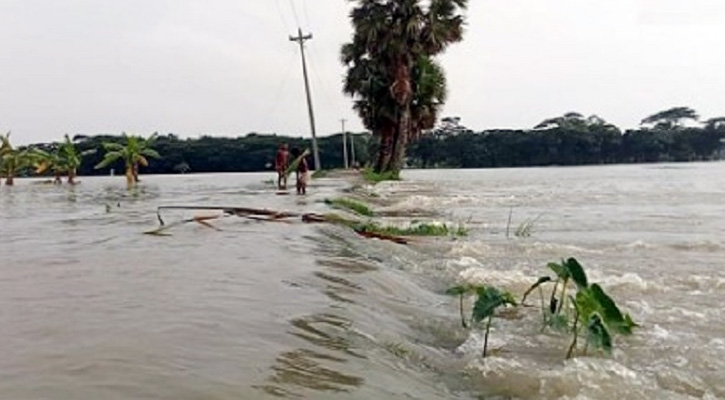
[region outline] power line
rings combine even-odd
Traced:
[[[289,31],[290,30],[283,13],[280,5],[279,0],[275,0],[279,16],[285,29],[285,31]]]
[[[308,29],[311,29],[311,22],[309,17],[307,4],[307,0],[301,0],[303,5],[303,14],[305,18],[305,21],[307,25]]]
[[[265,115],[270,115],[277,111],[279,105],[279,101],[282,95],[284,89],[291,75],[293,65],[292,58],[297,56],[297,52],[290,52],[290,56],[286,61],[286,68],[282,79],[274,97],[274,100],[268,111]]]
[[[328,105],[334,111],[339,114],[341,108],[334,101],[328,86],[325,82],[317,72],[319,68],[319,64],[316,63],[317,53],[314,46],[310,46],[309,48],[311,51],[310,64],[313,68],[312,68],[313,77],[323,93],[326,101]],[[318,68],[314,67],[317,66]]]
[[[294,4],[294,0],[289,0],[290,5],[295,19],[295,21],[298,27],[300,26],[300,23],[298,15],[296,8]]]

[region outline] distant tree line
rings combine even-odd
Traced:
[[[219,172],[246,172],[272,170],[276,151],[280,144],[287,143],[291,148],[298,147],[303,150],[312,146],[309,139],[288,137],[269,134],[260,134],[252,133],[245,136],[236,138],[203,136],[199,138],[182,139],[173,134],[155,136],[151,144],[160,157],[147,164],[143,169],[146,174],[204,173]],[[118,174],[123,174],[126,169],[122,158],[104,164],[104,153],[99,151],[94,153],[88,152],[78,170],[78,175],[108,175],[111,168]],[[318,138],[320,155],[323,165],[327,168],[338,168],[343,167],[342,134]],[[94,136],[76,135],[73,140],[80,151],[100,149],[110,143],[126,144],[124,137],[119,135],[98,135]],[[364,166],[368,161],[369,134],[353,134],[355,142],[355,161]],[[41,149],[51,146],[51,143],[32,146]],[[102,163],[104,167],[99,169],[94,167]]]
[[[694,126],[686,126],[686,121],[696,122],[698,115],[690,108],[678,107],[645,118],[640,129],[622,131],[613,125],[596,116],[585,117],[577,113],[569,113],[564,116],[545,120],[531,130],[489,130],[481,132],[474,132],[461,126],[458,118],[444,118],[438,128],[427,133],[408,150],[408,165],[420,168],[448,167],[453,168],[482,168],[598,164],[711,160],[720,157],[725,141],[725,118],[713,118]]]

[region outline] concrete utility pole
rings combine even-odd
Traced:
[[[343,150],[344,168],[347,169],[349,168],[348,158],[347,145],[345,126],[346,119],[341,119],[342,127],[342,136]]]
[[[313,109],[311,99],[305,56],[304,49],[304,41],[312,39],[312,34],[304,35],[302,33],[301,28],[298,28],[298,37],[291,36],[289,37],[290,41],[297,42],[300,46],[302,62],[304,82],[305,86],[308,109],[311,129],[313,148],[313,153],[315,168],[315,170],[321,170],[322,168],[320,161],[316,136],[315,123]]]
[[[349,136],[350,141],[351,153],[351,165],[354,169],[355,165],[355,150],[354,141],[355,143],[354,137],[354,133],[351,133],[350,138]]]

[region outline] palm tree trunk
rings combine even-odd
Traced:
[[[14,176],[12,173],[8,173],[6,179],[6,184],[7,186],[11,186],[14,185]]]
[[[137,182],[138,184],[139,180],[138,164],[134,164],[133,167],[133,179],[136,184]]]
[[[380,148],[378,152],[378,156],[374,170],[377,173],[382,173],[389,170],[390,162],[392,158],[395,139],[395,130],[393,125],[386,123],[381,132],[380,144]]]
[[[404,163],[408,139],[410,132],[410,106],[406,104],[401,113],[396,139],[394,145],[394,150],[389,169],[392,172],[397,175],[401,170]]]
[[[395,99],[399,107],[397,126],[393,154],[388,170],[397,175],[402,168],[410,130],[411,110],[411,102],[413,93],[411,73],[411,61],[409,55],[404,55],[396,62],[395,73],[395,81],[391,87],[391,94]]]
[[[75,168],[68,170],[68,178],[67,180],[68,184],[74,185],[75,183],[74,179],[76,175],[76,171]]]

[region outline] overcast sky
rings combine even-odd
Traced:
[[[298,48],[288,37],[299,26],[315,36],[306,46],[318,133],[324,135],[340,131],[340,118],[346,118],[349,131],[363,129],[351,106],[351,100],[340,93],[344,70],[338,60],[339,47],[351,36],[347,0],[0,0],[0,131],[12,130],[17,144],[57,140],[65,133],[175,133],[188,138],[203,134],[235,136],[255,132],[310,136]],[[571,111],[601,116],[623,128],[635,127],[643,117],[671,106],[692,106],[704,117],[725,116],[725,0],[470,0],[466,38],[441,56],[449,79],[449,100],[442,115],[460,116],[463,124],[473,129],[531,127],[544,119]]]

